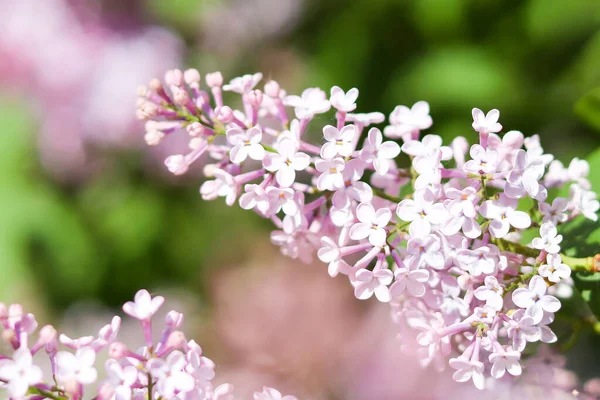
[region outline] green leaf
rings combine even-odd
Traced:
[[[574,111],[579,118],[600,133],[600,86],[588,92],[580,99],[576,103],[574,107]]]
[[[600,273],[595,273],[591,274],[587,273],[581,273],[581,272],[576,274],[577,279],[583,282],[600,282]]]

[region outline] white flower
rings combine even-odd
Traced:
[[[571,270],[569,266],[563,263],[560,254],[548,254],[546,257],[546,264],[541,265],[538,270],[539,275],[543,277],[548,279],[548,281],[556,283],[560,282],[561,280],[569,278],[571,274]]]
[[[213,173],[215,179],[204,182],[200,188],[200,192],[204,200],[212,200],[218,197],[225,197],[226,204],[230,206],[234,204],[236,200],[238,192],[238,185],[234,177],[227,172],[221,169],[216,169]]]
[[[503,306],[503,296],[502,298],[503,289],[501,285],[497,281],[496,277],[490,276],[486,276],[484,281],[484,285],[477,288],[474,292],[474,296],[478,299],[486,302],[486,306],[487,305],[497,310],[501,310]]]
[[[326,125],[323,129],[324,138],[328,141],[321,147],[321,157],[328,159],[334,158],[338,154],[344,157],[348,157],[352,155],[354,149],[353,146],[353,141],[356,135],[356,127],[353,125],[346,125],[340,130],[330,125]]]
[[[223,90],[236,92],[241,94],[245,94],[251,91],[258,83],[263,77],[262,73],[256,73],[252,75],[248,74],[241,77],[237,77],[231,80],[230,83],[223,86]]]
[[[430,110],[428,102],[423,101],[419,101],[410,108],[400,105],[395,107],[389,117],[390,123],[391,125],[386,127],[384,132],[387,137],[394,138],[406,137],[407,139],[413,133],[418,134],[422,130],[431,127],[432,123],[432,119],[429,114]]]
[[[0,378],[7,383],[7,389],[11,398],[24,398],[30,386],[41,382],[43,375],[41,368],[33,364],[32,354],[29,348],[25,347],[21,347],[14,352],[12,359],[4,359],[0,360]]]
[[[356,213],[357,217],[360,222],[355,223],[350,230],[350,237],[354,240],[361,240],[368,237],[370,243],[374,246],[382,246],[386,243],[387,233],[385,228],[390,220],[392,215],[390,210],[386,208],[382,208],[376,211],[371,204],[362,203],[357,206]]]
[[[395,281],[390,288],[390,294],[393,299],[398,297],[407,290],[411,296],[417,297],[421,297],[425,294],[426,290],[425,282],[429,280],[430,275],[428,269],[420,269],[410,270],[406,267],[398,268],[394,273],[395,277]]]
[[[235,127],[227,130],[226,135],[228,142],[233,146],[230,151],[230,158],[232,162],[239,164],[243,162],[248,156],[254,160],[262,160],[265,154],[265,150],[261,144],[262,137],[262,133],[259,127],[253,127],[245,131],[240,128]]]
[[[539,202],[539,210],[543,215],[543,222],[550,222],[555,225],[568,221],[568,216],[565,212],[568,207],[568,199],[561,197],[557,197],[552,201],[552,205],[544,202]]]
[[[520,229],[527,229],[531,224],[531,219],[529,215],[522,211],[517,211],[518,200],[510,198],[501,193],[498,200],[489,200],[484,202],[480,208],[480,214],[485,218],[492,220],[489,225],[490,233],[497,238],[501,238],[508,234],[511,226]]]
[[[255,400],[297,400],[296,396],[287,395],[283,396],[280,392],[275,389],[267,387],[263,387],[263,392],[255,392],[253,398]]]
[[[269,171],[274,172],[276,171],[276,179],[279,185],[283,187],[289,187],[294,183],[296,175],[296,171],[300,171],[306,169],[310,163],[310,157],[306,154],[298,151],[297,145],[293,140],[285,139],[279,144],[278,153],[270,153],[265,156],[263,163],[264,167]]]
[[[435,150],[440,150],[442,153],[442,160],[449,160],[453,157],[453,152],[451,148],[447,146],[442,146],[442,139],[440,136],[430,134],[423,137],[421,141],[417,140],[413,140],[407,141],[403,144],[401,149],[405,153],[416,157],[421,156],[425,156],[431,153]]]
[[[64,383],[71,381],[77,382],[83,385],[87,385],[96,381],[97,377],[97,372],[94,366],[96,355],[95,351],[90,347],[83,347],[78,349],[75,354],[63,351],[57,353],[56,357],[57,367],[57,378]]]
[[[270,213],[275,214],[282,210],[287,215],[296,215],[299,210],[298,204],[295,199],[295,193],[292,189],[288,188],[277,188],[272,186],[267,189],[266,194],[269,202],[270,208]]]
[[[458,382],[465,382],[471,379],[477,389],[483,390],[485,386],[484,378],[483,374],[484,366],[482,362],[469,360],[461,356],[459,357],[450,359],[449,365],[456,370],[453,375],[453,379]]]
[[[144,289],[137,291],[133,302],[129,301],[123,305],[123,311],[130,316],[139,320],[150,320],[153,315],[157,312],[164,302],[164,297],[158,296],[152,298],[148,291]]]
[[[350,89],[346,94],[339,86],[333,86],[331,89],[331,94],[330,101],[331,105],[339,111],[344,112],[350,112],[356,110],[356,101],[358,97],[359,93],[358,89],[354,88]]]
[[[398,144],[391,141],[383,142],[383,137],[380,130],[376,128],[370,128],[368,135],[360,154],[361,159],[368,163],[372,163],[375,170],[380,174],[386,174],[389,169],[389,161],[392,160],[400,154],[400,148]]]
[[[505,192],[507,196],[514,198],[520,198],[527,194],[536,199],[542,199],[545,195],[545,189],[539,182],[543,175],[545,170],[544,162],[540,159],[535,159],[521,149],[516,152],[514,166],[507,178],[507,183],[505,187]]]
[[[358,299],[363,300],[370,298],[374,294],[379,301],[384,302],[389,302],[391,298],[388,286],[392,281],[393,277],[393,273],[388,269],[380,269],[374,272],[366,269],[361,269],[356,274],[354,278],[351,282],[355,287],[355,295]]]
[[[155,358],[148,361],[149,368],[153,377],[157,379],[157,390],[163,397],[170,398],[174,396],[175,391],[189,392],[195,388],[195,379],[189,374],[183,370],[187,363],[185,356],[181,351],[174,351],[168,355],[166,360]]]
[[[327,112],[330,109],[331,105],[327,97],[325,92],[318,88],[309,88],[304,90],[301,97],[296,95],[290,95],[285,97],[283,101],[283,105],[294,107],[297,118],[302,119],[311,119],[315,114],[319,114]]]
[[[497,163],[497,152],[488,148],[489,149],[484,149],[481,145],[476,144],[471,147],[470,152],[471,160],[467,161],[464,167],[466,171],[475,174],[483,175],[493,173],[496,171]]]
[[[134,366],[131,365],[123,367],[119,362],[113,359],[109,359],[106,363],[105,366],[108,376],[109,381],[115,392],[114,400],[130,400],[132,396],[132,385],[137,381],[138,371]]]
[[[486,114],[484,114],[481,110],[477,108],[473,108],[472,113],[473,121],[472,125],[473,129],[480,133],[496,133],[502,131],[502,125],[498,123],[500,113],[497,109],[493,109]]]
[[[333,159],[320,159],[315,162],[315,166],[317,171],[321,172],[317,180],[317,188],[322,191],[328,190],[330,191],[334,191],[344,186],[344,178],[343,173],[345,166],[344,158],[338,157]]]
[[[512,295],[513,302],[519,307],[526,309],[526,314],[531,315],[535,324],[537,324],[541,322],[544,315],[543,311],[554,313],[560,309],[561,305],[560,301],[555,297],[550,295],[546,295],[547,288],[547,284],[541,276],[537,275],[531,279],[527,288],[519,288],[514,291]]]
[[[382,123],[385,119],[384,113],[376,112],[369,113],[348,113],[346,116],[346,121],[353,122],[363,127],[369,126],[369,125]]]
[[[522,368],[519,362],[521,354],[520,352],[512,350],[503,350],[489,354],[489,360],[492,364],[491,371],[491,376],[497,379],[499,379],[504,376],[507,370],[510,375],[519,376],[522,372]]]
[[[546,251],[551,254],[556,254],[560,252],[560,244],[563,238],[562,235],[558,235],[557,229],[555,225],[550,222],[544,222],[540,228],[540,232],[541,238],[534,238],[532,242],[532,246],[537,249]]]
[[[527,342],[535,342],[540,340],[541,336],[541,329],[534,323],[534,319],[529,315],[525,314],[524,310],[517,310],[512,316],[513,319],[509,322],[507,329],[508,338],[512,340],[512,347],[519,352],[524,350]]]
[[[410,235],[413,237],[417,236],[420,237],[428,235],[431,231],[431,226],[442,223],[448,217],[448,212],[441,203],[434,203],[435,197],[433,193],[429,188],[417,190],[414,194],[414,199],[407,199],[403,200],[398,204],[396,212],[397,216],[402,220],[411,222],[409,229]]]
[[[245,187],[245,193],[240,196],[239,203],[241,208],[248,210],[256,208],[260,213],[265,214],[269,211],[270,207],[270,202],[265,190],[261,185],[253,184],[246,184]]]

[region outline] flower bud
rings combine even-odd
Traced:
[[[113,342],[109,347],[108,353],[110,357],[118,360],[123,358],[127,356],[129,352],[126,345],[121,342]]]
[[[176,104],[181,106],[185,106],[190,100],[190,97],[187,91],[183,89],[174,89],[173,92],[173,99]]]
[[[182,71],[177,69],[173,69],[166,72],[165,77],[165,83],[166,83],[171,86],[181,86],[183,83],[183,75]]]
[[[214,171],[218,168],[216,164],[206,164],[203,169],[203,175],[204,173],[205,177],[210,178],[214,177]]]
[[[162,139],[165,135],[163,132],[157,130],[147,131],[144,137],[145,140],[147,144],[151,146],[155,146],[159,144]]]
[[[205,142],[206,141],[202,138],[192,138],[189,143],[189,148],[192,150],[196,150],[200,148]]]
[[[174,329],[178,329],[183,323],[184,319],[184,315],[174,310],[172,310],[166,315],[165,322],[169,328]]]
[[[173,331],[169,336],[166,346],[169,349],[178,349],[182,347],[186,344],[186,339],[184,334],[180,331]]]
[[[52,342],[52,341],[56,341],[57,336],[57,332],[55,328],[51,325],[47,325],[43,327],[42,327],[39,334],[38,343],[41,345],[46,345]]]
[[[247,97],[248,101],[253,108],[257,108],[261,105],[263,98],[263,93],[259,90],[251,90],[247,95]]]
[[[278,98],[280,94],[280,86],[277,81],[271,80],[265,84],[264,89],[265,93],[270,97],[274,98]]]
[[[208,73],[205,78],[207,85],[212,88],[215,87],[219,87],[223,85],[223,77],[221,73],[221,72],[216,71],[218,72]]]
[[[108,382],[103,383],[98,389],[97,395],[96,398],[98,400],[107,400],[112,398],[115,393],[113,386]]]
[[[179,154],[177,155],[168,156],[164,163],[168,170],[175,175],[182,175],[186,173],[189,169],[189,165],[184,155]]]
[[[194,122],[189,125],[185,128],[190,136],[194,137],[202,135],[204,129],[203,125],[198,122]]]
[[[145,86],[139,86],[137,90],[137,95],[141,97],[146,97],[148,94],[148,88]]]
[[[151,80],[149,84],[150,89],[154,90],[155,91],[159,91],[163,89],[163,87],[162,83],[159,79],[155,78]]]
[[[187,84],[191,86],[195,86],[197,87],[201,79],[200,74],[198,70],[193,68],[191,69],[187,69],[184,73],[184,79]]]
[[[232,122],[234,117],[233,112],[231,108],[227,106],[224,106],[220,107],[215,110],[216,114],[217,120],[222,123],[227,123]]]

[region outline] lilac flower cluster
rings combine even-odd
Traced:
[[[389,116],[389,125],[382,130],[371,126],[385,121],[382,112],[354,113],[359,90],[332,87],[329,94],[318,88],[305,89],[300,96],[287,94],[274,80],[266,83],[263,91],[256,88],[263,74],[245,75],[225,84],[219,72],[205,75],[207,89],[202,89],[198,70],[168,70],[163,83],[156,78],[140,91],[137,115],[147,121],[145,139],[149,145],[158,145],[164,137],[181,131],[189,137],[190,153],[173,155],[164,160],[172,174],[184,174],[204,154],[217,160],[203,169],[208,179],[199,190],[205,201],[223,197],[230,207],[237,201],[241,207],[271,220],[277,228],[270,237],[285,255],[311,262],[315,251],[332,277],[341,274],[348,278],[358,299],[375,298],[392,304],[394,318],[402,326],[417,332],[423,364],[434,364],[441,369],[448,362],[455,370],[454,379],[461,382],[472,380],[477,388],[484,388],[485,376],[521,375],[520,359],[527,342],[554,342],[558,339],[549,326],[562,303],[548,292],[551,286],[570,283],[570,270],[598,271],[600,256],[579,260],[561,255],[557,226],[581,215],[596,221],[600,205],[586,178],[590,165],[576,158],[566,167],[542,150],[538,135],[527,138],[519,131],[509,131],[502,135],[498,109],[486,113],[473,108],[473,127],[480,141],[470,147],[465,137],[458,137],[445,147],[440,136],[420,134],[432,125],[428,103],[421,101],[411,107],[397,106]],[[304,139],[315,116],[335,109],[335,125],[320,127],[322,138],[317,146]],[[223,90],[240,94],[240,108],[224,104]],[[519,243],[523,230],[539,230],[539,235],[529,246]],[[549,189],[570,185],[570,196],[549,199]]]
[[[154,342],[151,329],[153,316],[163,304],[164,298],[159,296],[152,298],[148,291],[140,290],[133,301],[127,302],[123,307],[124,312],[141,323],[145,344],[134,351],[116,339],[122,320],[117,315],[95,335],[73,339],[63,334],[59,335],[54,327],[47,325],[38,330],[38,324],[33,314],[24,312],[22,305],[14,304],[7,307],[0,302],[0,323],[3,329],[2,338],[15,350],[10,354],[0,354],[0,391],[7,391],[10,399],[83,399],[84,391],[97,393],[93,398],[98,400],[161,399],[204,400],[234,400],[232,384],[213,385],[212,381],[215,376],[215,363],[203,355],[201,347],[193,340],[188,340],[179,329],[183,323],[184,315],[176,311],[171,311],[166,315],[164,328],[158,342]],[[297,400],[292,396],[283,396],[277,390],[267,387],[253,395],[255,400]],[[46,352],[51,364],[51,375],[45,377],[42,369],[34,359],[38,354]],[[106,378],[98,382],[97,354],[106,349],[109,357],[104,363]],[[60,350],[61,343],[65,350]]]

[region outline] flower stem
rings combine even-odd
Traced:
[[[403,199],[388,194],[384,191],[376,188],[372,188],[374,195],[375,195],[381,198],[391,201],[395,203],[399,203]]]
[[[33,386],[29,388],[28,393],[29,394],[35,394],[43,396],[50,399],[59,400],[63,400],[67,399],[64,397],[60,397],[49,391],[47,391]]]

